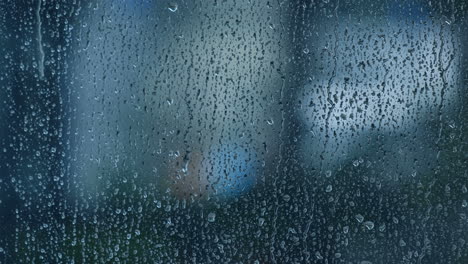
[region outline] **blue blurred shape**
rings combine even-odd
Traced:
[[[214,193],[214,195],[223,198],[236,197],[251,190],[254,186],[256,181],[255,168],[257,157],[254,151],[250,149],[246,149],[241,147],[236,144],[226,144],[217,146],[211,148],[208,161],[209,171],[208,181]]]

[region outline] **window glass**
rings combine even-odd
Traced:
[[[229,0],[90,0],[21,1],[5,0],[0,3],[0,185],[0,263],[436,263],[468,263],[468,117],[467,2],[462,0],[285,0],[271,1]]]

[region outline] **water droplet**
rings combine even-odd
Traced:
[[[325,191],[328,193],[332,191],[333,187],[332,189],[332,185],[329,185],[327,186]]]
[[[269,119],[268,121],[267,119],[267,124],[269,125],[273,125],[274,124],[274,120],[273,119]]]
[[[361,223],[364,221],[364,217],[360,214],[357,214],[355,217],[358,222]]]
[[[344,228],[343,226],[343,231],[346,235],[349,231],[349,227],[347,226],[346,226]]]
[[[177,3],[170,3],[168,7],[168,8],[171,12],[175,12],[178,10],[178,6]]]
[[[259,218],[258,220],[258,224],[259,226],[263,226],[263,225],[265,221],[265,219],[263,218]]]
[[[308,54],[310,52],[308,48],[304,48],[303,51],[304,54]]]
[[[317,251],[315,254],[317,259],[319,259],[319,260],[323,259],[323,256],[320,254],[321,253]]]
[[[406,242],[402,239],[400,239],[399,244],[401,247],[402,247],[406,246]]]
[[[214,212],[210,212],[212,213],[209,213],[207,218],[208,222],[214,222],[216,217],[216,214]]]
[[[368,221],[364,222],[365,227],[369,230],[372,230],[374,227],[374,223],[371,221]]]
[[[379,225],[379,231],[381,232],[385,231],[386,227],[385,223],[384,225],[383,223],[380,227]]]
[[[359,161],[358,160],[354,160],[353,163],[354,168],[355,167],[359,166]]]

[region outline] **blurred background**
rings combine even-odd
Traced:
[[[468,59],[468,2],[461,0],[361,0],[281,1],[219,0],[197,1],[118,0],[44,0],[24,1],[4,0],[0,1],[0,88],[0,263],[444,263],[468,263],[468,108]]]

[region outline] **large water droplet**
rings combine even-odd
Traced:
[[[364,218],[361,214],[357,214],[355,217],[358,222],[361,223],[363,222]]]
[[[210,212],[212,213],[209,213],[207,218],[208,222],[214,222],[216,217],[216,214],[214,212]]]
[[[364,225],[368,230],[372,230],[374,227],[374,223],[371,221],[366,221],[365,223],[364,221]]]
[[[178,6],[177,3],[170,3],[168,7],[168,8],[171,12],[175,12],[178,10]]]
[[[346,235],[349,231],[349,227],[347,226],[346,226],[344,228],[343,226],[343,231]]]

